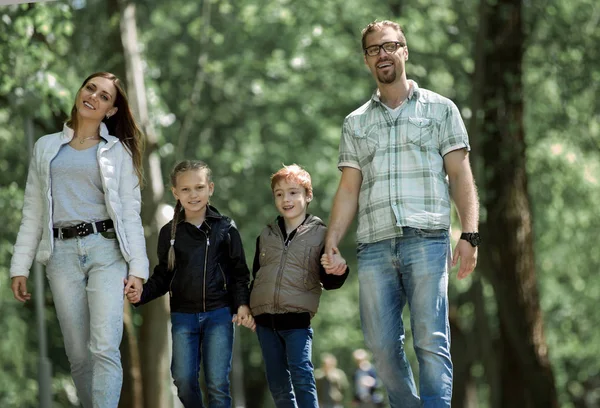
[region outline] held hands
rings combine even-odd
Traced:
[[[31,299],[31,294],[27,292],[27,277],[23,276],[17,276],[12,278],[11,288],[15,299],[21,302],[25,302]]]
[[[242,305],[238,307],[237,314],[235,314],[232,319],[232,322],[238,325],[238,326],[242,325],[254,331],[256,328],[256,324],[252,315],[250,309],[247,305]]]
[[[141,278],[131,275],[129,275],[128,279],[123,279],[125,287],[124,289],[124,293],[127,297],[128,301],[133,304],[137,303],[141,301],[141,297],[143,290],[143,281]]]
[[[477,256],[478,254],[477,247],[474,247],[468,242],[466,240],[460,239],[455,247],[452,262],[453,267],[457,264],[460,257],[460,267],[457,275],[458,279],[463,279],[473,272],[476,266],[477,262]]]
[[[346,262],[339,252],[339,250],[336,246],[330,249],[325,251],[321,258],[321,263],[327,274],[339,275],[343,275],[347,268]]]

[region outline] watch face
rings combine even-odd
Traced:
[[[479,234],[473,234],[471,237],[471,244],[474,246],[479,246],[481,242],[481,238],[480,238]]]

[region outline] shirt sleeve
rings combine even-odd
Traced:
[[[342,133],[339,148],[338,169],[342,169],[344,167],[352,167],[361,170],[354,140],[354,130],[351,125],[349,119],[345,118],[342,128]]]
[[[171,282],[174,276],[175,270],[170,271],[168,267],[168,254],[171,246],[170,244],[171,224],[169,223],[160,230],[157,248],[158,263],[155,267],[153,273],[144,285],[140,302],[133,306],[139,306],[149,302],[163,295],[169,291]],[[175,264],[175,269],[178,267]]]
[[[235,305],[235,311],[240,306],[249,304],[249,288],[250,272],[247,265],[241,237],[233,221],[229,231],[229,259],[235,285],[234,297]]]
[[[456,105],[451,101],[450,101],[444,118],[441,124],[439,138],[439,150],[441,155],[444,156],[448,153],[455,150],[464,149],[470,151],[468,136],[465,126],[460,113]]]
[[[43,228],[43,216],[44,212],[42,187],[36,164],[39,156],[38,150],[40,145],[36,142],[32,159],[30,160],[27,180],[24,194],[22,218],[11,261],[10,274],[11,278],[17,276],[29,277],[29,270],[31,267],[35,256],[36,250],[41,240]],[[49,234],[54,233],[50,228]]]

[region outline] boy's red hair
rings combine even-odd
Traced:
[[[307,196],[312,196],[313,192],[311,178],[310,174],[297,164],[293,164],[289,166],[284,165],[281,169],[271,176],[271,187],[272,191],[274,191],[276,184],[283,180],[289,183],[296,183],[304,188]]]

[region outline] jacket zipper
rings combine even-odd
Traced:
[[[65,143],[64,144],[61,139],[61,143],[57,150],[53,154],[51,159],[47,163],[47,172],[48,188],[46,192],[46,198],[48,202],[48,208],[50,208],[50,216],[48,222],[49,227],[50,245],[50,253],[53,253],[54,243],[53,227],[52,216],[52,212],[53,204],[52,206],[51,185],[51,173],[50,169],[51,167],[51,163],[58,154],[60,150],[64,145],[69,143],[70,140]]]
[[[177,272],[177,268],[175,268],[175,270],[171,279],[169,286],[169,291],[170,297],[173,297],[172,285]]]
[[[281,287],[281,281],[283,277],[283,266],[285,265],[285,261],[287,257],[287,251],[288,247],[286,246],[280,231],[278,231],[278,234],[282,240],[283,245],[283,249],[279,267],[276,284],[276,289],[274,297],[274,307],[276,313],[279,307],[279,298]]]
[[[120,246],[124,246],[124,242],[122,235],[122,229],[119,223],[119,219],[110,204],[110,201],[105,198],[107,211],[113,220],[114,224],[114,227]],[[109,150],[113,146],[107,147],[108,143],[105,144],[105,145],[98,148],[97,153],[97,162],[100,163],[101,156],[104,152]],[[100,172],[102,185],[103,185],[104,194],[106,197],[108,193],[108,189],[105,183],[105,179],[101,164],[99,166]],[[131,252],[129,251],[128,255],[131,256]]]
[[[207,261],[209,253],[210,241],[207,233],[203,231],[206,237],[206,246],[205,257],[203,275],[203,309],[205,313],[206,311],[206,289]]]
[[[226,278],[225,274],[220,264],[218,264],[219,268],[219,269],[224,280],[224,290],[227,291]]]
[[[204,265],[203,280],[204,284],[203,287],[203,309],[205,313],[206,311],[206,271],[208,255],[210,245],[210,241],[208,236],[205,232],[201,230],[205,235],[206,236],[207,244],[205,255]],[[169,293],[172,298],[173,296],[172,286],[177,272],[177,269],[176,269],[170,282],[169,287]]]

